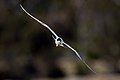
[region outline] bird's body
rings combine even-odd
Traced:
[[[93,72],[96,73],[95,71],[90,68],[87,64],[81,57],[76,50],[69,45],[63,41],[63,39],[58,36],[49,26],[44,23],[33,16],[25,10],[21,4],[20,5],[20,6],[25,13],[35,20],[39,23],[41,24],[49,30],[52,34],[52,36],[55,41],[56,47],[61,46],[61,47],[65,47],[66,46],[67,47],[74,52],[83,63]]]

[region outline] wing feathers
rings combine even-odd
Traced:
[[[48,29],[49,29],[50,32],[53,34],[52,36],[54,40],[57,40],[59,38],[57,35],[48,25],[47,25],[33,16],[25,10],[21,4],[20,4],[21,9],[22,8],[23,11],[32,18],[45,27]],[[61,42],[61,44],[63,44],[73,51],[78,57],[92,72],[97,73],[90,66],[87,65],[87,63],[84,61],[75,49],[68,45],[67,43],[64,42],[64,41]],[[63,45],[62,47],[64,47]],[[53,36],[53,35],[55,35]],[[54,37],[54,36],[56,36]]]
[[[20,5],[20,6],[25,13],[35,20],[42,25],[48,29],[49,29],[50,32],[57,38],[58,38],[57,34],[47,25],[33,16],[25,10],[21,4]]]
[[[67,44],[68,43],[63,42],[64,46],[65,45],[74,52],[83,63],[94,73],[96,73],[87,63],[83,60],[76,50]]]

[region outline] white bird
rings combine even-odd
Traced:
[[[69,45],[63,41],[63,39],[56,34],[49,26],[44,23],[33,16],[25,10],[21,4],[20,5],[20,6],[24,12],[36,21],[48,29],[53,35],[52,36],[55,41],[56,47],[61,46],[61,47],[65,47],[65,46],[72,50],[84,64],[94,73],[97,73],[83,60],[76,50]]]

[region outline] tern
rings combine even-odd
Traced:
[[[52,36],[55,41],[56,47],[61,46],[61,47],[65,47],[66,46],[67,47],[74,52],[83,63],[94,73],[97,73],[85,62],[75,49],[71,47],[71,46],[64,42],[62,38],[57,35],[50,27],[41,21],[37,19],[37,18],[33,16],[25,10],[21,4],[20,5],[20,6],[25,13],[33,19],[48,29],[52,34]]]

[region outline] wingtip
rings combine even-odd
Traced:
[[[23,8],[22,4],[19,4],[19,5],[23,10]]]
[[[97,72],[93,71],[94,74],[97,74]]]
[[[19,3],[20,7],[22,7],[21,3],[20,5]]]

